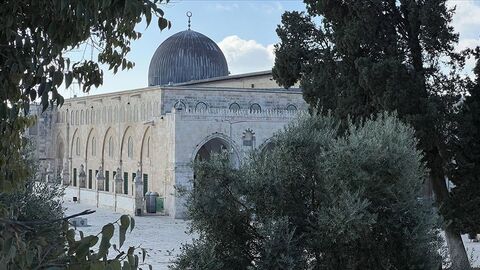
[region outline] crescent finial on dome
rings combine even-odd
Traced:
[[[188,18],[188,30],[191,30],[191,22],[192,12],[190,11],[189,10],[186,14]]]

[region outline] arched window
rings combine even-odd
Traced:
[[[128,138],[127,149],[127,154],[129,158],[133,158],[133,142],[132,137],[130,137]]]
[[[84,123],[84,112],[85,111],[81,110],[80,117],[80,124],[83,125]]]
[[[76,139],[76,155],[79,156],[80,156],[80,142],[78,136]]]
[[[74,125],[74,111],[71,111],[70,124]]]
[[[195,110],[198,111],[203,111],[207,110],[207,104],[203,102],[198,102],[196,105]]]
[[[75,113],[75,125],[78,125],[79,123],[79,113],[77,110]]]
[[[286,109],[289,111],[293,111],[291,112],[296,111],[297,111],[297,107],[295,105],[291,104],[289,104]]]
[[[251,105],[250,108],[250,112],[261,112],[261,106],[259,104],[255,103]]]
[[[240,110],[240,105],[237,103],[232,103],[231,105],[230,103],[229,110],[235,112],[236,112]]]
[[[186,108],[185,104],[181,101],[177,101],[174,106],[175,109],[178,110],[185,110]]]
[[[91,154],[93,156],[97,155],[96,154],[96,140],[94,136],[92,139]]]
[[[252,147],[254,144],[255,138],[255,134],[252,129],[248,129],[243,132],[242,141],[243,139],[243,146],[248,146]]]
[[[112,137],[109,138],[108,147],[108,155],[109,157],[113,157],[114,150],[114,146],[113,139]]]
[[[88,125],[90,121],[90,116],[89,118],[90,114],[90,110],[88,108],[85,113],[85,124],[86,124]]]

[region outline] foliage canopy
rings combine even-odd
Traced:
[[[314,109],[332,110],[333,114],[343,120],[345,129],[348,117],[358,122],[373,114],[396,111],[400,119],[413,126],[430,173],[429,179],[436,198],[437,207],[448,207],[445,203],[449,196],[445,181],[449,164],[452,160],[447,142],[453,136],[452,121],[458,103],[470,80],[459,73],[469,52],[457,53],[453,50],[459,39],[451,24],[454,10],[447,7],[447,0],[410,0],[390,1],[384,0],[358,1],[306,0],[307,13],[287,12],[282,16],[282,24],[276,29],[281,42],[276,45],[276,57],[273,72],[276,81],[287,88],[299,81],[306,101]],[[446,221],[445,229],[452,260],[456,269],[469,269],[468,259],[454,218]],[[321,15],[321,23],[315,24],[313,19]]]
[[[337,137],[338,123],[329,116],[318,116],[306,117],[289,126],[273,138],[275,145],[271,151],[253,154],[247,163],[238,169],[232,169],[227,153],[195,165],[196,174],[195,185],[189,196],[189,213],[192,220],[192,230],[199,234],[199,239],[186,246],[172,269],[438,269],[441,261],[438,251],[441,245],[436,224],[436,215],[429,206],[429,202],[420,199],[421,185],[427,174],[420,152],[415,149],[417,141],[413,138],[414,131],[394,117],[382,115],[376,120],[368,119],[361,125],[349,124],[348,135]]]

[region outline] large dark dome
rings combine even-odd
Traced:
[[[180,83],[195,80],[199,80],[228,75],[228,66],[224,55],[221,50],[214,41],[202,34],[191,30],[187,30],[178,33],[170,37],[161,44],[157,49],[151,60],[149,68],[148,81],[149,86],[160,85],[166,85],[170,83]]]

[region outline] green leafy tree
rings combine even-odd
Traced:
[[[420,152],[416,150],[413,130],[400,122],[397,118],[385,115],[379,116],[377,120],[367,120],[361,125],[349,124],[347,135],[337,137],[338,125],[331,116],[304,117],[272,138],[275,145],[270,152],[253,154],[247,162],[238,169],[232,169],[226,153],[195,165],[196,175],[195,186],[189,195],[188,211],[192,220],[192,230],[199,235],[198,240],[184,246],[181,254],[171,269],[439,269],[442,260],[438,252],[442,243],[439,234],[436,215],[427,202],[420,199],[422,183],[427,174]]]
[[[106,64],[114,73],[119,69],[130,69],[134,64],[126,59],[132,41],[142,36],[134,27],[144,19],[149,26],[153,16],[157,16],[160,29],[169,28],[170,22],[163,17],[164,13],[160,7],[162,0],[110,0],[106,1],[88,0],[42,0],[38,1],[21,0],[17,1],[3,1],[0,5],[0,83],[0,136],[5,139],[0,143],[0,190],[10,190],[27,177],[19,150],[25,145],[20,135],[33,121],[27,117],[21,116],[20,112],[28,113],[30,102],[39,98],[44,110],[51,104],[63,105],[63,97],[57,92],[62,83],[67,87],[76,79],[86,93],[93,86],[99,86],[103,81],[103,73],[98,64]],[[64,53],[87,42],[99,50],[97,60],[72,62]]]
[[[451,142],[454,162],[452,164],[450,180],[456,185],[453,189],[447,205],[442,210],[449,220],[454,220],[458,230],[463,233],[476,234],[480,233],[480,213],[477,206],[480,205],[480,196],[478,196],[478,190],[480,190],[480,117],[480,48],[476,48],[475,53],[477,58],[477,62],[474,69],[475,81],[470,84],[468,90],[469,94],[465,96],[459,112],[457,116],[456,126],[453,138]]]
[[[274,77],[282,86],[289,87],[299,80],[306,101],[312,108],[328,110],[344,121],[342,129],[346,128],[349,117],[356,122],[383,111],[396,111],[401,119],[414,127],[419,142],[418,146],[424,153],[424,159],[430,171],[429,179],[434,192],[438,207],[444,207],[449,194],[445,182],[446,166],[451,160],[445,143],[451,134],[451,116],[460,91],[464,90],[465,82],[457,71],[464,65],[464,55],[454,53],[454,46],[458,40],[458,34],[454,33],[451,23],[453,11],[446,7],[446,0],[412,0],[390,1],[382,0],[360,1],[339,1],[326,0],[314,1],[306,0],[307,13],[287,12],[282,16],[282,23],[276,30],[282,42],[276,45],[276,58],[273,70]],[[468,259],[459,233],[450,219],[444,227],[454,269],[470,269]],[[315,24],[313,18],[321,15],[321,25]]]
[[[44,110],[50,106],[62,106],[63,98],[57,91],[62,84],[68,88],[75,79],[81,85],[84,92],[88,92],[92,86],[99,86],[103,81],[103,72],[98,65],[105,64],[115,73],[120,69],[131,69],[135,64],[126,58],[131,49],[131,41],[141,37],[141,33],[135,30],[135,26],[144,20],[148,26],[154,17],[158,17],[158,25],[161,30],[170,27],[170,22],[166,19],[160,5],[169,0],[37,0],[20,0],[16,1],[1,1],[0,9],[0,138],[0,196],[6,200],[4,205],[0,205],[0,261],[3,267],[10,269],[41,269],[49,267],[79,269],[120,269],[122,262],[124,269],[137,268],[139,264],[138,256],[133,254],[135,249],[131,248],[126,252],[121,252],[114,258],[107,257],[114,224],[107,224],[98,236],[86,236],[77,241],[74,232],[69,230],[67,222],[70,217],[46,218],[44,214],[59,214],[57,206],[42,204],[43,212],[33,213],[32,203],[50,199],[38,194],[29,194],[28,191],[42,191],[25,181],[35,175],[23,151],[28,142],[23,136],[25,129],[34,123],[35,119],[29,116],[29,104],[39,98]],[[65,54],[69,51],[87,43],[98,50],[98,59],[71,61]],[[118,222],[121,247],[125,238],[126,229],[134,227],[134,220],[127,216],[122,216]],[[102,235],[98,249],[94,248],[101,233]],[[16,207],[13,203],[19,203],[23,208]],[[68,253],[62,248],[68,247]]]
[[[126,215],[113,222],[104,226],[101,232],[96,235],[84,236],[82,232],[72,228],[69,219],[95,212],[89,210],[65,218],[62,200],[64,190],[59,181],[53,181],[49,183],[41,181],[38,169],[38,162],[32,154],[34,145],[27,140],[26,148],[20,149],[30,176],[21,187],[17,186],[14,191],[0,193],[0,206],[2,217],[0,221],[0,260],[4,269],[84,269],[121,269],[122,264],[127,269],[137,269],[145,264],[145,250],[141,248],[142,260],[134,252],[139,250],[131,247],[124,251],[120,250],[125,240],[127,230],[132,231],[135,225],[134,219]],[[115,228],[118,224],[119,236],[119,244],[114,246],[111,251],[111,242]],[[100,234],[102,239],[98,244]]]

